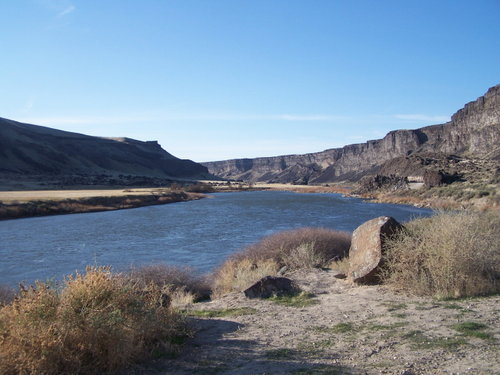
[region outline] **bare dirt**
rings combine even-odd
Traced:
[[[297,281],[303,290],[314,294],[313,304],[306,307],[283,306],[269,300],[249,300],[240,293],[234,293],[214,301],[189,305],[188,310],[226,311],[230,309],[248,308],[245,315],[210,318],[190,317],[190,323],[196,333],[187,341],[181,354],[176,359],[163,359],[127,370],[126,374],[235,374],[239,375],[276,374],[405,374],[500,374],[499,340],[500,336],[500,297],[496,296],[448,301],[441,301],[398,294],[383,286],[358,286],[334,277],[336,271],[302,270],[286,275]],[[459,330],[466,323],[474,326],[473,333],[468,334]]]

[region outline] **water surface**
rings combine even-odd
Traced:
[[[116,270],[123,270],[133,265],[165,263],[193,266],[205,272],[211,270],[223,262],[228,255],[265,236],[278,231],[306,226],[324,227],[348,231],[352,231],[365,221],[378,216],[392,216],[402,223],[415,217],[432,215],[431,210],[402,205],[370,203],[356,198],[345,198],[338,194],[300,194],[289,192],[258,191],[254,192],[219,193],[202,200],[116,211],[19,219],[0,222],[0,284],[16,285],[20,281],[32,282],[36,280],[59,279],[64,275],[84,269],[86,265],[111,265]]]

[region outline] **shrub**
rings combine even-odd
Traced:
[[[275,274],[281,267],[285,266],[290,270],[304,268],[323,267],[333,260],[338,260],[347,255],[350,245],[351,234],[345,232],[341,232],[323,228],[300,228],[298,229],[285,231],[265,237],[259,242],[249,246],[239,253],[233,255],[215,272],[213,282],[215,295],[219,295],[234,291],[240,291],[248,287],[262,277]]]
[[[185,186],[184,189],[187,192],[202,193],[206,193],[213,192],[214,188],[210,185],[211,184],[198,182],[198,183]]]
[[[180,267],[162,264],[156,265],[147,265],[132,269],[127,275],[130,279],[144,287],[152,283],[159,287],[164,289],[171,297],[173,304],[184,304],[205,299],[210,296],[210,287],[207,279],[192,268],[188,267]]]
[[[252,261],[251,259],[247,258],[234,259],[230,258],[216,271],[213,277],[213,292],[214,296],[220,296],[233,291],[242,291],[244,290],[263,277],[276,274],[279,270],[279,266],[273,259],[267,259]]]
[[[313,228],[308,227],[284,231],[265,237],[259,242],[248,247],[241,253],[240,257],[245,257],[253,260],[272,259],[276,261],[279,266],[286,266],[290,269],[317,267],[325,266],[330,261],[335,260],[339,260],[346,256],[350,247],[351,235],[346,232],[342,232],[324,228]]]
[[[443,298],[472,296],[499,292],[500,250],[500,214],[496,212],[475,213],[462,212],[460,213],[442,213],[430,218],[415,220],[407,224],[404,230],[387,242],[388,249],[383,277],[390,284],[418,295],[429,295]]]
[[[347,256],[340,260],[335,260],[331,262],[328,266],[328,267],[341,273],[345,275],[347,275],[350,267],[349,256],[348,258]]]
[[[10,304],[0,308],[0,374],[59,374],[63,373],[94,374],[116,369],[145,358],[167,352],[174,348],[169,342],[179,335],[186,332],[182,320],[165,302],[161,290],[152,283],[145,289],[139,287],[120,275],[112,274],[108,268],[87,268],[86,273],[68,277],[60,291],[44,283],[39,282],[33,287],[22,289],[19,296]]]

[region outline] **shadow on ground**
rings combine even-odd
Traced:
[[[219,319],[203,319],[193,318],[190,323],[196,331],[195,337],[187,341],[183,350],[178,357],[171,359],[160,359],[132,367],[114,375],[136,375],[143,374],[160,375],[254,375],[288,374],[297,375],[326,375],[357,374],[354,369],[334,364],[335,356],[311,349],[275,348],[268,347],[265,343],[247,340],[239,340],[234,333],[241,329],[244,329],[244,325],[230,321]]]

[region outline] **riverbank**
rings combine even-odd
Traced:
[[[405,296],[384,286],[358,286],[335,277],[336,271],[312,269],[286,274],[313,297],[295,305],[272,300],[248,299],[241,293],[232,293],[217,300],[190,305],[187,309],[190,322],[197,334],[186,342],[184,351],[175,360],[158,360],[123,371],[119,375],[146,374],[170,374],[174,375],[205,374],[235,375],[268,374],[316,375],[337,374],[373,375],[380,374],[406,375],[467,374],[491,374],[496,372],[498,356],[497,348],[500,337],[499,316],[496,307],[500,301],[498,296],[449,301],[440,301],[430,298]],[[476,336],[463,334],[460,330],[471,322],[476,327],[481,327]]]
[[[299,193],[337,193],[347,197],[354,197],[377,203],[386,203],[408,205],[423,208],[454,210],[468,209],[481,211],[500,208],[500,187],[498,184],[489,186],[486,188],[483,186],[465,185],[456,184],[452,186],[445,186],[435,187],[428,189],[421,188],[417,190],[412,189],[397,191],[374,191],[369,193],[357,194],[355,186],[348,184],[337,184],[313,186],[309,185],[277,184],[258,183],[252,186],[256,189],[282,191],[289,191]]]
[[[298,230],[271,235],[289,244],[291,238],[302,238],[287,258],[283,257],[284,246],[275,243],[281,252],[258,251],[269,260],[281,261],[291,266],[272,270],[292,280],[300,290],[294,294],[266,299],[249,299],[240,291],[246,288],[243,284],[237,291],[212,295],[212,301],[204,300],[216,285],[214,281],[228,274],[224,271],[206,279],[188,269],[157,265],[134,269],[130,272],[113,274],[108,268],[89,267],[85,273],[65,278],[64,290],[51,283],[38,283],[36,288],[21,288],[20,296],[13,301],[11,296],[4,297],[4,307],[0,307],[0,321],[4,339],[0,344],[0,354],[4,359],[4,369],[16,369],[5,373],[24,373],[26,369],[37,369],[29,373],[59,374],[83,368],[90,374],[131,366],[112,374],[116,375],[161,374],[183,375],[200,374],[243,375],[266,374],[316,375],[323,374],[395,375],[474,374],[492,374],[497,368],[500,333],[497,288],[494,295],[484,296],[468,287],[478,285],[474,273],[490,283],[487,271],[498,264],[498,217],[493,213],[470,213],[462,212],[407,223],[404,237],[394,237],[388,249],[396,249],[395,243],[408,250],[407,255],[418,258],[421,269],[412,264],[407,276],[420,275],[426,280],[426,289],[412,296],[415,283],[406,284],[383,277],[384,283],[377,285],[359,285],[345,278],[348,260],[331,262],[331,255],[323,258],[325,262],[313,267],[319,255],[314,246],[302,246],[322,236],[308,230],[308,237]],[[249,286],[258,279],[259,266],[240,255],[253,255],[246,251],[225,261],[230,265],[239,262],[256,278],[246,280]],[[470,293],[454,299],[437,291],[443,287],[457,297],[455,285]],[[385,264],[409,266],[407,260],[388,257]],[[432,248],[438,262],[423,262],[428,248]],[[129,350],[136,348],[136,337],[140,343],[153,344],[138,353]],[[153,335],[151,341],[141,339],[144,332]],[[290,256],[311,262],[292,263]],[[46,358],[64,358],[66,362],[47,361]],[[478,250],[490,250],[481,258]],[[157,335],[159,327],[167,330]],[[145,311],[137,306],[153,309]],[[261,241],[262,246],[271,242]]]
[[[138,189],[82,190],[49,190],[27,191],[0,191],[0,220],[52,215],[93,212],[117,210],[196,200],[207,197],[201,193],[180,191],[160,188],[144,188]]]

